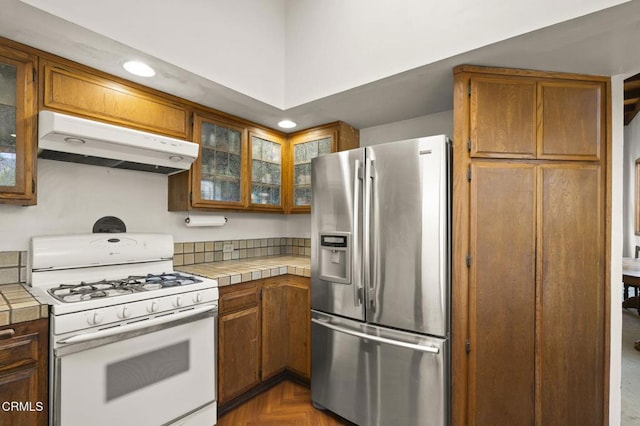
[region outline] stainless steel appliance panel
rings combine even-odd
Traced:
[[[312,381],[311,385],[312,399],[315,405],[324,407],[361,426],[384,426],[388,425],[419,426],[443,426],[449,424],[449,345],[448,340],[401,332],[312,311]]]
[[[313,309],[361,320],[365,318],[363,299],[361,244],[362,220],[362,182],[364,158],[364,149],[359,149],[320,156],[312,160],[312,193],[311,296],[311,304]]]
[[[366,320],[375,324],[439,336],[447,336],[449,331],[449,196],[450,179],[447,160],[450,155],[450,146],[445,135],[367,147],[367,179],[365,199],[370,199],[370,209],[365,220],[370,223],[364,261],[366,270],[367,306]]]

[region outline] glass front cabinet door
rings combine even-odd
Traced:
[[[244,127],[194,114],[194,138],[200,145],[200,152],[199,159],[194,166],[193,205],[197,207],[240,208],[246,206],[245,186],[246,187],[244,170],[246,166],[246,131]]]
[[[251,180],[250,189],[250,204],[254,210],[283,211],[284,201],[285,195],[283,189],[283,162],[285,146],[283,138],[275,134],[261,131],[251,131],[249,134],[251,158],[249,163]]]
[[[291,190],[291,197],[289,210],[293,213],[304,213],[310,211],[311,199],[311,160],[315,157],[333,152],[334,148],[335,132],[327,132],[321,133],[315,132],[303,136],[291,138],[290,149],[290,159],[292,163],[292,171],[289,182]]]
[[[37,144],[35,130],[36,98],[35,64],[36,58],[30,54],[0,45],[0,202],[25,205],[35,204],[36,200],[35,183],[36,161],[35,153]]]

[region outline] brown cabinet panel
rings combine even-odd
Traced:
[[[311,200],[311,159],[324,154],[358,148],[359,144],[359,130],[343,122],[336,122],[301,131],[288,135],[288,150],[287,159],[285,163],[286,179],[284,187],[287,195],[286,213],[309,213]]]
[[[44,79],[43,106],[47,109],[51,109],[92,118],[108,122],[185,139],[189,137],[189,113],[186,107],[112,80],[69,67],[51,63],[43,64]]]
[[[262,381],[284,370],[287,366],[287,349],[289,344],[288,335],[289,324],[287,300],[288,288],[283,282],[275,284],[265,285],[262,290]]]
[[[538,135],[540,151],[538,157],[552,159],[587,160],[598,160],[601,155],[602,141],[604,137],[604,129],[602,125],[602,118],[604,106],[603,96],[604,84],[600,83],[578,82],[540,82],[539,87],[539,96],[541,104],[541,130]]]
[[[260,343],[259,339],[260,317],[259,307],[258,306],[219,317],[219,360],[218,385],[219,403],[222,404],[250,389],[260,382],[259,372],[260,364]]]
[[[289,328],[288,363],[288,368],[301,376],[310,380],[310,293],[309,278],[296,278],[296,280],[289,283],[287,294],[287,304]]]
[[[224,120],[215,116],[196,113],[194,117],[193,135],[194,141],[200,145],[199,156],[191,167],[192,179],[191,186],[183,187],[183,192],[191,192],[191,204],[184,209],[192,207],[207,207],[221,209],[232,209],[245,208],[247,204],[247,190],[248,180],[245,170],[247,166],[247,132],[242,123]],[[173,197],[178,196],[180,192],[172,193],[170,190],[169,197],[170,206]],[[170,176],[169,181],[171,190],[172,181],[180,178]]]
[[[469,66],[455,68],[454,125],[454,164],[453,221],[455,225],[453,243],[453,308],[452,401],[454,425],[524,424],[529,425],[606,424],[608,412],[608,296],[611,286],[607,278],[610,239],[606,231],[611,212],[607,192],[610,182],[608,153],[610,149],[609,111],[610,98],[608,77]],[[461,261],[460,256],[469,256],[470,262]]]
[[[7,46],[0,45],[0,78],[3,82],[0,86],[0,202],[9,204],[30,205],[36,204],[36,171],[37,139],[36,124],[37,102],[37,88],[34,80],[37,61],[36,56]]]
[[[541,281],[541,316],[538,326],[541,424],[561,424],[600,425],[603,417],[604,383],[605,310],[604,257],[602,249],[604,241],[602,174],[599,166],[558,165],[542,167],[541,180],[541,225],[539,229],[539,273]]]
[[[0,327],[0,335],[9,337],[0,340],[0,393],[2,401],[20,403],[29,408],[29,411],[3,411],[0,415],[0,424],[32,426],[42,426],[47,424],[48,410],[48,318],[18,324]]]
[[[472,349],[469,360],[470,382],[470,410],[475,413],[475,425],[521,424],[534,424],[534,399],[535,261],[536,166],[524,164],[475,163],[472,167],[471,198],[471,252],[472,262],[469,291],[470,341]]]
[[[241,284],[236,286],[225,286],[220,288],[219,313],[222,315],[239,310],[252,307],[257,306],[259,300],[258,287],[255,282],[250,282],[245,284]]]
[[[471,137],[471,157],[530,158],[534,158],[536,154],[536,84],[532,81],[502,78],[473,77],[470,82],[471,88],[470,113]]]

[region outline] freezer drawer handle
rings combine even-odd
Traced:
[[[438,354],[440,350],[438,346],[432,345],[428,346],[403,342],[378,336],[375,336],[349,329],[337,326],[330,323],[326,320],[312,318],[311,321],[315,323],[339,332],[355,336],[361,338],[377,342],[405,348],[429,353]]]

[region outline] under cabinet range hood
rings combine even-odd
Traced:
[[[182,140],[58,113],[50,111],[40,111],[39,116],[39,158],[87,164],[124,169],[128,169],[166,174],[171,174],[188,169],[198,156],[199,148],[198,144]]]

